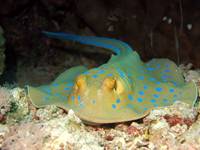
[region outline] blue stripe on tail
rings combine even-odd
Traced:
[[[104,48],[109,49],[118,55],[122,54],[120,53],[125,53],[132,52],[132,48],[126,43],[119,40],[114,39],[110,38],[101,37],[89,36],[81,36],[73,34],[66,33],[60,32],[50,32],[44,31],[41,33],[43,33],[48,36],[48,37],[53,38],[64,40],[70,40],[82,43],[83,44],[91,45]]]

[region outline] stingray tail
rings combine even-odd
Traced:
[[[127,54],[133,51],[131,47],[126,43],[122,41],[110,38],[103,37],[87,36],[82,36],[68,33],[58,32],[52,32],[42,31],[42,33],[51,38],[53,38],[63,40],[69,40],[81,43],[81,44],[85,44],[94,46],[103,48],[108,49],[117,54],[117,55],[126,54]]]

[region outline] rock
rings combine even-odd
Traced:
[[[11,101],[13,98],[11,93],[7,88],[1,87],[0,88],[0,114],[3,115],[4,115],[11,110]]]
[[[22,8],[24,7],[25,9],[25,5],[29,3],[31,1],[29,0],[22,0],[18,1],[10,0],[6,1],[0,0],[1,5],[0,6],[0,15],[9,15],[14,12],[16,12],[20,10],[24,10]],[[16,15],[16,13],[13,14]]]
[[[3,33],[4,33],[2,28],[0,25],[0,76],[2,74],[5,66],[4,67],[5,57],[5,39],[3,35]]]

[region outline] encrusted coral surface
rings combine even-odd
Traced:
[[[192,149],[196,150],[200,149],[200,140],[199,136],[200,132],[200,119],[199,114],[200,110],[199,107],[192,107],[187,104],[178,101],[171,106],[152,110],[149,115],[142,119],[142,120],[112,125],[93,126],[85,125],[74,113],[72,109],[67,113],[63,110],[54,106],[50,106],[43,108],[37,109],[30,103],[28,98],[24,89],[16,88],[9,90],[2,87],[0,89],[0,104],[1,108],[0,115],[1,122],[0,129],[0,146],[2,150],[61,150],[100,150],[127,149],[131,150],[135,149],[146,150],[154,150],[159,149],[166,150],[171,149],[175,150],[186,149]],[[185,76],[188,81],[192,80],[198,84],[200,75],[199,71],[195,71],[195,76],[191,75],[190,66],[182,66]]]
[[[70,111],[68,115],[57,117],[59,118],[54,118],[48,121],[37,121],[35,122],[23,123],[19,125],[14,125],[10,128],[10,132],[5,136],[5,140],[2,145],[2,149],[11,149],[15,150],[26,149],[32,150],[39,149],[45,150],[68,149],[72,148],[75,149],[80,149],[84,150],[89,149],[103,149],[103,147],[99,144],[101,140],[99,136],[96,135],[86,131],[84,126],[80,120],[74,115],[73,111]]]

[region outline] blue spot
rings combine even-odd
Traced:
[[[157,94],[153,94],[154,99],[155,98],[159,98],[159,95]]]
[[[142,98],[138,97],[137,100],[138,102],[142,102],[144,100]]]
[[[144,76],[139,76],[138,79],[140,80],[144,80]]]
[[[177,98],[177,95],[176,94],[172,97]]]
[[[168,69],[167,69],[163,71],[167,73],[170,72],[172,71]]]
[[[169,88],[169,92],[173,93],[175,91],[172,87],[170,90]]]
[[[147,70],[150,71],[154,71],[155,69],[156,68],[148,67]]]
[[[144,88],[145,90],[149,88],[148,87],[147,85],[144,85]]]
[[[114,104],[112,104],[112,108],[115,109],[116,107],[116,105]]]
[[[99,76],[95,74],[91,76],[94,78],[97,78]]]
[[[118,99],[117,98],[116,103],[120,103],[120,99]]]
[[[133,96],[129,94],[128,97],[129,100],[132,101],[134,100]]]
[[[110,77],[114,75],[110,73],[111,74],[107,74],[108,77]]]
[[[162,90],[162,88],[161,87],[157,87],[154,89],[158,92],[161,92]]]
[[[81,108],[85,107],[84,106],[83,100],[81,103],[80,101],[79,107]]]
[[[144,92],[143,91],[139,91],[140,96],[141,95],[144,95]]]
[[[87,71],[82,74],[86,75],[89,74],[89,71]]]
[[[73,83],[67,83],[66,86],[71,87],[73,86]]]
[[[75,97],[73,96],[71,96],[71,100],[74,101],[75,99]]]
[[[156,84],[160,84],[162,83],[158,81],[157,83],[156,81]]]
[[[100,70],[99,69],[98,74],[102,74],[106,72],[104,70]]]
[[[156,103],[156,100],[155,99],[151,99],[150,102],[152,103]]]
[[[158,69],[162,66],[160,64],[157,64],[157,69]]]
[[[173,81],[171,82],[174,84],[172,85],[177,86],[177,83]]]
[[[80,103],[81,99],[81,96],[79,94],[78,96],[78,100]]]
[[[156,81],[156,79],[154,78],[149,78],[150,81]]]
[[[63,89],[65,90],[69,90],[71,89],[67,87],[65,88]]]
[[[54,96],[58,97],[62,96],[58,93],[55,93]]]
[[[46,87],[47,88],[42,89],[49,94],[51,93],[51,89]]]
[[[60,84],[57,83],[53,83],[52,86],[56,87]]]
[[[146,111],[149,109],[145,107],[144,108],[143,110]]]
[[[163,99],[164,104],[165,103],[168,103],[168,100],[167,99]]]
[[[168,68],[170,67],[170,64],[167,64],[165,65],[167,69]]]
[[[164,79],[170,78],[170,76],[164,75],[161,77],[164,81]]]

